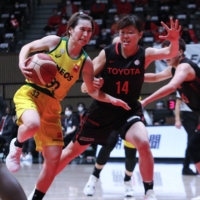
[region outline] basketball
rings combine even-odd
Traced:
[[[42,53],[38,53],[28,58],[25,64],[25,66],[33,68],[32,69],[32,81],[36,84],[41,85],[45,85],[49,83],[53,80],[55,76],[57,71],[57,67],[55,62],[54,61],[49,55]]]

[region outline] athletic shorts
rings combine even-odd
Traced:
[[[17,119],[18,117],[17,124],[20,125],[23,123],[21,119],[21,117],[25,110],[35,110],[39,113],[40,117],[40,126],[39,130],[35,133],[34,137],[36,144],[36,150],[38,151],[42,151],[43,146],[62,146],[64,145],[60,118],[61,109],[60,102],[56,99],[38,90],[27,85],[24,85],[15,93],[14,97],[14,101],[16,109]]]
[[[80,145],[85,145],[93,143],[98,144],[105,145],[109,136],[110,135],[112,131],[119,131],[120,137],[125,140],[126,131],[130,128],[132,124],[139,121],[143,121],[143,116],[141,104],[138,101],[137,103],[130,111],[126,111],[125,109],[119,107],[115,108],[111,104],[110,108],[109,106],[104,106],[100,103],[101,104],[95,103],[93,102],[86,115],[83,119],[82,122],[82,127],[73,140],[74,141],[78,141]]]
[[[135,146],[134,145],[130,143],[125,140],[124,141],[124,146],[128,147],[129,148],[135,148]]]

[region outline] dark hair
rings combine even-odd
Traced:
[[[78,104],[77,102],[77,107],[81,105],[85,108],[85,104],[83,102],[79,102]]]
[[[179,50],[183,50],[183,53],[186,49],[186,45],[185,41],[181,38],[179,38]],[[160,46],[165,47],[169,46],[171,42],[169,40],[165,40],[162,44],[162,45]]]
[[[71,28],[76,28],[74,27],[78,24],[78,20],[81,19],[90,21],[92,25],[92,32],[94,32],[94,21],[92,17],[82,12],[77,12],[73,14],[70,18],[68,22],[67,29],[67,36],[70,37],[69,30]]]
[[[65,107],[65,111],[67,107],[68,109],[69,110],[73,111],[73,107],[70,105],[66,105]]]
[[[127,15],[125,16],[118,21],[112,26],[112,29],[116,30],[120,30],[127,27],[132,25],[140,32],[144,30],[144,26],[142,20],[138,17],[135,15]]]

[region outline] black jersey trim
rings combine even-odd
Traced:
[[[53,95],[48,89],[40,87],[38,85],[30,83],[25,84],[45,94],[51,97],[55,98]]]

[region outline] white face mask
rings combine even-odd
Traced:
[[[120,19],[117,17],[115,17],[114,20],[117,21]]]
[[[70,3],[70,1],[66,1],[66,4],[69,5]]]
[[[83,111],[83,107],[81,106],[79,106],[78,109],[79,112],[82,112]]]
[[[102,32],[102,34],[104,37],[107,33],[108,32]]]
[[[66,24],[67,22],[67,20],[63,19],[62,22],[62,24]]]
[[[67,116],[71,116],[72,115],[72,111],[65,111],[65,115]]]
[[[126,1],[125,0],[121,0],[122,3]]]

